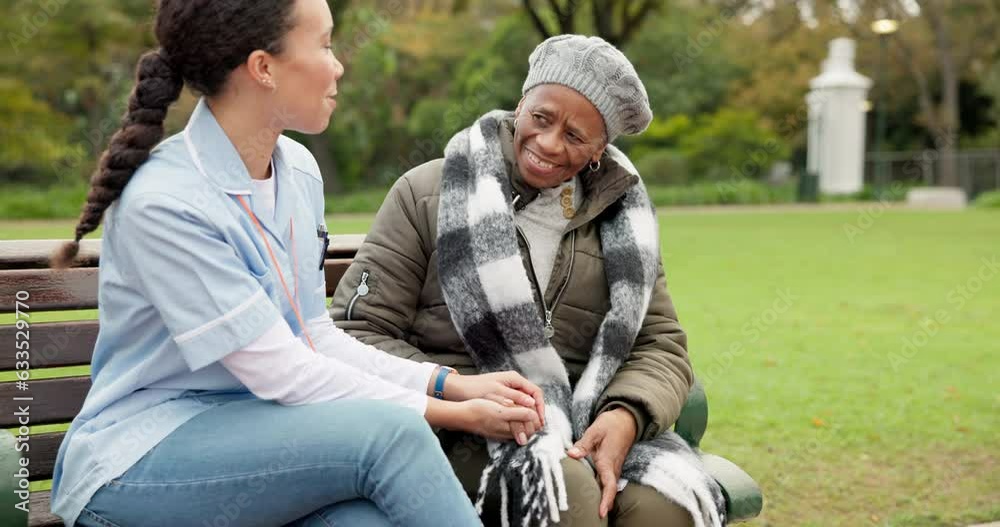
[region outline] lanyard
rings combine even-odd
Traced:
[[[258,219],[251,209],[242,195],[236,195],[237,198],[250,217],[262,238],[268,251],[269,255],[280,280],[283,289],[310,347],[316,352],[316,349],[310,336],[307,329],[298,307],[297,297],[298,291],[297,270],[297,255],[295,251],[294,222],[290,219],[291,250],[293,259],[293,272],[295,295],[293,296],[290,292],[280,267],[266,235]]]
[[[225,191],[235,195],[248,214],[262,238],[279,277],[281,284],[310,347],[316,352],[315,347],[298,308],[297,254],[295,250],[294,229],[294,223],[290,218],[291,249],[293,260],[293,273],[295,292],[294,297],[290,292],[284,279],[283,274],[266,235],[258,219],[248,205],[243,196],[246,192],[237,193],[233,191]],[[184,128],[183,135],[186,147],[196,167],[203,177],[209,178],[201,163],[198,153],[190,136],[190,128]],[[273,173],[271,177],[277,177]]]

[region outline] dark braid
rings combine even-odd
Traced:
[[[79,241],[99,226],[105,210],[120,196],[125,186],[133,174],[148,158],[151,150],[162,138],[164,132],[163,125],[168,106],[178,99],[184,82],[172,69],[162,51],[153,51],[142,55],[137,66],[137,82],[129,98],[127,114],[122,119],[121,128],[112,137],[109,145],[100,158],[99,167],[92,177],[86,201],[76,227],[74,240],[63,245],[53,256],[51,265],[58,268],[68,267],[79,251]]]
[[[121,122],[121,127],[112,137],[98,164],[98,168],[91,178],[89,191],[75,230],[74,240],[62,245],[51,257],[51,266],[55,268],[69,267],[79,252],[81,239],[98,228],[108,207],[119,198],[134,173],[149,158],[152,148],[162,140],[164,133],[163,125],[169,106],[178,99],[185,83],[193,90],[207,96],[215,95],[221,90],[229,76],[254,50],[261,49],[276,54],[280,53],[282,36],[291,28],[294,0],[277,1],[257,0],[160,0],[154,31],[162,48],[145,53],[136,66],[136,84],[129,98],[128,109]]]

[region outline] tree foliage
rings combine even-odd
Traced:
[[[900,0],[865,0],[850,18],[837,0],[785,1],[739,0],[420,0],[329,0],[336,22],[334,50],[347,68],[340,86],[340,104],[326,133],[315,136],[296,135],[316,156],[330,192],[386,184],[416,165],[440,157],[449,138],[487,110],[516,107],[532,49],[548,35],[567,32],[597,34],[619,46],[633,62],[648,91],[656,120],[643,136],[618,141],[640,163],[672,182],[727,178],[748,160],[760,169],[745,177],[759,178],[769,164],[804,149],[806,122],[804,96],[834,37],[851,36],[858,42],[857,67],[864,74],[879,78],[879,41],[866,27],[882,8],[901,19],[900,31],[891,37],[889,60],[884,67],[890,148],[904,149],[935,145],[935,138],[950,137],[970,146],[999,146],[1000,51],[994,31],[999,19],[996,0],[917,0],[920,13],[899,12]],[[122,115],[138,55],[153,47],[150,0],[9,0],[0,6],[0,178],[43,185],[85,180]],[[182,128],[196,99],[186,93],[168,115],[168,133]]]
[[[647,18],[661,6],[662,2],[657,0],[522,0],[522,4],[536,29],[543,39],[560,34],[591,32],[619,48],[625,46],[639,29]]]

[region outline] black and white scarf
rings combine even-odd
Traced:
[[[542,317],[517,242],[511,186],[499,137],[500,124],[510,112],[492,111],[452,138],[446,148],[439,205],[437,247],[442,290],[454,323],[480,372],[515,370],[542,388],[546,397],[546,426],[521,447],[512,441],[490,444],[491,461],[483,473],[476,505],[481,514],[486,495],[500,496],[502,525],[543,526],[560,521],[560,511],[568,511],[566,488],[560,463],[575,440],[580,438],[593,419],[598,398],[629,354],[649,305],[660,262],[658,226],[654,209],[640,180],[604,215],[599,227],[612,306],[600,326],[590,359],[574,391],[571,387],[565,366],[543,331]],[[636,442],[623,465],[621,486],[629,481],[650,486],[691,513],[697,527],[725,525],[725,502],[720,487],[705,471],[696,453],[674,432],[668,431],[651,440]],[[606,155],[633,174],[638,172],[623,153],[609,144]]]

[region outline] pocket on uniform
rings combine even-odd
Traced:
[[[259,280],[263,280],[270,276],[270,269],[266,268],[262,270],[257,270],[249,266],[250,273]]]
[[[262,255],[261,255],[255,251],[243,257],[249,272],[256,278],[263,283],[270,275],[270,268]]]
[[[276,295],[278,289],[274,287],[274,277],[269,267],[262,261],[256,262],[252,259],[247,259],[247,265],[248,271],[257,281],[268,296],[277,304],[277,299]]]

